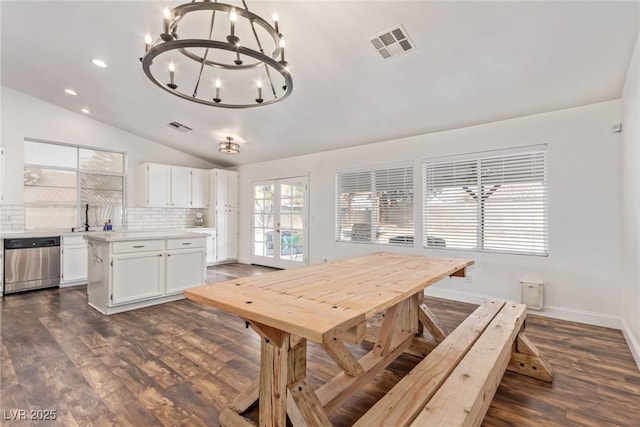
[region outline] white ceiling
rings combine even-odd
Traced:
[[[237,110],[209,107],[180,99],[154,86],[144,75],[140,61],[144,35],[160,33],[162,8],[184,2],[129,1],[1,2],[2,84],[78,113],[82,107],[90,107],[93,118],[221,165],[243,164],[387,140],[571,107],[619,98],[639,27],[639,2],[551,2],[301,1],[269,2],[248,0],[249,9],[267,18],[277,10],[287,42],[287,59],[291,65],[294,91],[284,102],[260,108]],[[403,24],[418,49],[384,62],[367,38],[397,24]],[[241,154],[232,156],[219,153],[216,145],[230,135],[241,144]],[[195,129],[186,135],[166,126],[175,120]],[[89,62],[95,56],[107,61],[109,69],[99,69]],[[63,93],[65,87],[72,87],[80,94],[74,98]]]

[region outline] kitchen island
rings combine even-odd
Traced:
[[[183,290],[206,283],[206,236],[187,232],[167,231],[114,232],[92,233],[85,235],[88,245],[88,276],[87,289],[89,305],[104,314],[112,314],[184,298]]]

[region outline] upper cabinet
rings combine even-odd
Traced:
[[[145,187],[143,193],[144,197],[143,204],[149,207],[203,208],[208,206],[208,175],[209,171],[207,170],[151,163],[144,163],[143,168],[143,180]]]
[[[212,172],[214,175],[213,179],[215,187],[214,197],[215,207],[238,207],[238,172],[215,169]]]
[[[199,208],[204,208],[209,206],[209,170],[197,169],[190,169],[190,180],[191,184],[190,193],[190,207]]]

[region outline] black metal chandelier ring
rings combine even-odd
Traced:
[[[287,98],[291,94],[293,87],[292,77],[285,65],[273,59],[251,49],[240,46],[239,47],[233,46],[228,43],[213,40],[195,39],[183,39],[162,43],[150,48],[142,59],[143,70],[147,77],[159,87],[168,92],[187,100],[199,103],[205,105],[222,107],[227,108],[248,108],[269,105]],[[154,76],[151,71],[151,67],[154,58],[161,54],[171,50],[185,49],[186,48],[202,48],[219,49],[238,53],[261,60],[265,65],[278,72],[285,79],[284,91],[281,96],[264,102],[259,104],[234,104],[218,103],[204,99],[197,98],[169,87]]]

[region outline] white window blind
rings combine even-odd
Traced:
[[[546,147],[536,147],[532,149],[481,156],[426,161],[423,166],[424,192],[423,199],[424,247],[440,247],[525,254],[546,255],[548,250],[548,225]]]
[[[413,164],[408,164],[381,166],[365,170],[339,171],[336,175],[336,240],[345,242],[362,242],[380,244],[403,245],[413,246],[414,234],[413,181]]]

